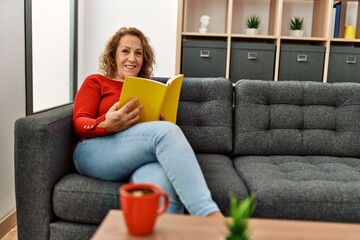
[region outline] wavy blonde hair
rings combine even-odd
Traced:
[[[155,61],[154,52],[150,44],[149,40],[141,31],[136,28],[132,27],[127,28],[123,27],[118,30],[108,41],[103,52],[102,53],[99,58],[99,71],[105,76],[109,78],[115,78],[117,72],[116,57],[116,52],[121,38],[126,35],[130,35],[138,37],[141,41],[143,49],[144,58],[143,60],[143,64],[139,72],[138,76],[140,77],[147,78],[151,77],[153,70],[153,65],[155,65]]]

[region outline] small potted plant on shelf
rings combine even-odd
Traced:
[[[291,31],[290,32],[291,36],[298,37],[302,37],[304,33],[303,28],[304,30],[304,21],[303,17],[299,17],[295,16],[292,18],[290,18],[290,21],[289,26]]]
[[[246,18],[245,25],[246,29],[246,34],[249,35],[254,35],[258,34],[258,32],[261,22],[261,18],[258,16],[254,14]]]
[[[254,211],[256,206],[254,202],[254,197],[251,195],[242,200],[237,200],[236,196],[232,194],[230,196],[230,203],[229,216],[231,220],[227,225],[229,232],[228,237],[227,235],[226,240],[250,240],[249,231],[248,221]]]

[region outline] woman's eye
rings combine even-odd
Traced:
[[[129,50],[128,49],[124,49],[123,48],[122,53],[129,53]]]
[[[136,52],[136,54],[135,52],[136,56],[140,56],[138,57],[142,56],[142,52]]]

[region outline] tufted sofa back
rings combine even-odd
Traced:
[[[239,155],[318,155],[356,157],[360,157],[360,84],[350,83],[329,83],[311,82],[279,81],[241,80],[235,86],[234,146],[232,154]]]
[[[178,115],[177,122],[192,146],[195,152],[200,153],[231,153],[232,148],[233,136],[233,90],[232,83],[228,80],[224,78],[184,78],[178,110]]]
[[[179,102],[177,118],[177,123],[180,127],[187,138],[192,147],[196,153],[221,153],[230,154],[232,150],[233,136],[233,87],[231,82],[225,78],[201,78],[185,77],[183,81]],[[165,83],[169,79],[164,77],[154,77],[151,79]]]

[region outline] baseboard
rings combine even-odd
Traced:
[[[16,216],[16,211],[14,210],[6,216],[2,219],[1,218],[0,225],[0,239],[8,233],[11,229],[15,227],[17,223]]]

